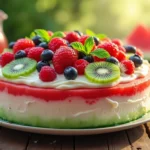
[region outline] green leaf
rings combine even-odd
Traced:
[[[91,36],[95,36],[95,33],[92,31],[88,29],[86,30],[86,34]]]
[[[74,49],[81,52],[86,53],[85,50],[85,49],[82,43],[78,42],[72,42],[71,45],[73,48]]]
[[[30,35],[30,39],[32,39],[35,35],[36,37],[36,33],[33,31]]]
[[[41,41],[45,42],[49,42],[50,41],[50,37],[47,31],[43,29],[37,29],[36,28],[35,33],[41,37]]]
[[[94,44],[94,42],[93,37],[88,37],[90,38],[87,38],[84,45],[86,53],[87,54],[89,54],[93,48]]]
[[[94,50],[94,51],[89,54],[91,54],[98,57],[99,58],[109,58],[110,56],[110,54],[104,49],[98,49]]]
[[[59,31],[58,31],[54,33],[51,38],[58,37],[64,37],[65,35],[63,32]]]
[[[103,34],[97,34],[96,36],[101,40],[108,37],[106,36],[108,35]]]

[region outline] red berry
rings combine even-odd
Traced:
[[[143,57],[143,52],[139,49],[137,47],[136,52],[136,54],[140,56],[141,57]]]
[[[111,56],[116,57],[118,55],[119,49],[118,51],[118,46],[115,44],[111,42],[105,42],[103,43],[98,45],[98,48],[102,48],[106,50]]]
[[[77,59],[78,57],[76,52],[71,48],[66,46],[63,46],[59,48],[55,53],[53,57],[53,64],[56,72],[59,74],[63,73],[65,68],[69,66],[73,66],[73,65]]]
[[[49,30],[50,31],[47,31],[50,37],[51,36],[53,35],[53,32]]]
[[[27,48],[23,50],[26,52],[27,56],[31,48]]]
[[[70,43],[74,42],[79,40],[80,37],[78,33],[74,32],[69,32],[68,34],[67,32],[65,39]]]
[[[119,39],[113,39],[112,42],[113,43],[117,45],[118,46],[122,46],[123,44],[121,40]]]
[[[44,82],[52,81],[55,80],[56,76],[56,73],[54,69],[48,66],[44,66],[44,68],[43,66],[39,74],[39,78]]]
[[[121,72],[122,72],[129,75],[133,74],[135,69],[134,63],[130,60],[125,60],[123,61],[122,61],[120,66],[121,68]]]
[[[1,55],[1,66],[3,67],[7,64],[11,62],[13,59],[14,61],[14,54],[13,54],[9,52],[5,52],[5,53]]]
[[[80,60],[75,61],[74,66],[77,70],[79,75],[83,75],[84,73],[85,67],[90,63],[88,62],[87,61],[83,59],[78,59]]]
[[[118,49],[123,52],[126,52],[126,49],[122,46],[118,46]]]
[[[123,51],[119,51],[117,56],[115,57],[119,60],[117,61],[121,61],[120,62],[126,59],[126,55]]]
[[[27,56],[28,57],[37,61],[37,62],[41,60],[41,53],[43,52],[44,48],[40,47],[34,47],[30,49]]]
[[[17,41],[13,47],[13,52],[14,54],[20,50],[25,50],[23,49],[34,47],[35,45],[33,41],[29,39],[21,39],[17,40]]]
[[[59,48],[62,46],[67,46],[67,41],[64,39],[56,37],[57,38],[53,38],[48,44],[49,49],[53,51],[54,52]]]
[[[84,35],[80,37],[78,41],[79,42],[83,44],[84,46],[86,39],[90,36],[86,35]]]

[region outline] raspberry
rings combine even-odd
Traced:
[[[48,44],[49,49],[53,51],[54,52],[59,48],[62,46],[67,46],[67,41],[61,38],[55,37],[57,38],[53,38]]]
[[[93,56],[94,60],[94,62],[106,61],[105,60],[107,59],[105,58],[99,58],[95,56]]]
[[[126,59],[126,55],[123,51],[119,51],[117,56],[115,57],[119,60],[117,61],[121,61],[120,62]]]
[[[120,66],[121,68],[121,72],[122,72],[129,75],[133,74],[135,69],[134,63],[130,60],[125,60],[123,61],[122,61]]]
[[[54,69],[48,66],[44,66],[44,68],[43,66],[39,74],[39,78],[44,82],[52,81],[55,80],[56,76],[56,73]]]
[[[65,68],[69,66],[73,66],[74,62],[76,61],[78,57],[76,52],[71,48],[66,46],[63,46],[59,48],[55,53],[53,57],[53,64],[56,72],[59,74],[63,73]]]
[[[28,56],[28,52],[29,52],[31,48],[28,48],[24,49],[24,50]]]
[[[126,49],[122,46],[118,46],[118,49],[123,52],[126,52]]]
[[[1,66],[3,67],[7,64],[11,62],[13,59],[14,61],[14,54],[13,54],[9,52],[5,52],[5,53],[1,55]]]
[[[28,39],[21,39],[17,40],[17,41],[13,47],[13,52],[14,54],[20,50],[23,50],[30,47],[30,48],[35,46],[34,42],[32,40]]]
[[[68,34],[67,32],[65,39],[70,43],[74,42],[79,40],[80,37],[78,33],[76,32],[69,32]]]
[[[83,59],[78,59],[80,60],[75,61],[74,66],[77,70],[78,72],[78,74],[83,75],[84,73],[85,67],[90,63],[88,62],[87,61]]]
[[[118,51],[118,46],[115,44],[111,42],[105,42],[103,43],[99,45],[98,44],[98,48],[102,48],[106,50],[111,56],[116,57],[118,55],[119,49]]]
[[[30,49],[27,56],[28,57],[37,61],[37,62],[41,60],[41,53],[43,52],[44,48],[40,47],[34,47]]]
[[[113,43],[117,45],[118,46],[122,46],[123,44],[120,39],[113,39],[112,42]]]
[[[79,42],[83,44],[84,46],[86,39],[90,36],[87,35],[83,35],[83,37],[82,35],[78,41]]]

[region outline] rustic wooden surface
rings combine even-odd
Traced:
[[[44,135],[29,133],[8,129],[1,127],[0,130],[0,150],[150,150],[150,122],[148,123],[128,130],[117,132],[105,134],[96,135],[80,136],[62,136],[48,135]]]

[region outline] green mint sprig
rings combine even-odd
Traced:
[[[82,43],[78,42],[72,42],[71,45],[73,48],[74,49],[85,54],[86,55],[90,55],[97,56],[99,58],[106,58],[110,57],[110,54],[104,49],[97,49],[93,51],[92,51],[94,44],[94,42],[93,37],[88,37],[90,38],[87,38],[84,45]]]

